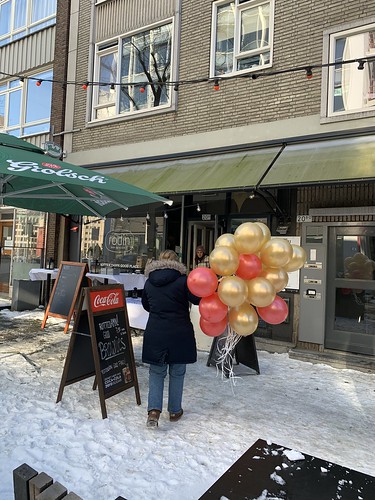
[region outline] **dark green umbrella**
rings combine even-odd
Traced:
[[[172,201],[137,187],[104,175],[96,171],[87,169],[47,156],[42,149],[23,140],[6,134],[0,134],[0,204],[39,211],[64,214],[105,216],[134,206],[158,203],[172,204]]]

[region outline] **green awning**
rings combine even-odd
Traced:
[[[265,187],[303,185],[322,183],[348,182],[375,179],[375,136],[365,136],[363,137],[322,141],[297,145],[286,146],[280,156],[262,181],[259,187]]]
[[[43,150],[21,139],[0,133],[0,204],[32,210],[63,214],[92,215],[100,217],[115,213],[122,213],[130,207],[158,203],[172,204],[170,200],[127,183],[123,183],[94,171],[90,170],[47,156]]]
[[[159,163],[136,165],[128,167],[119,167],[102,170],[107,174],[122,181],[126,182],[155,193],[163,194],[184,193],[200,191],[226,190],[255,187],[279,151],[279,146],[247,152],[235,153],[188,159]]]

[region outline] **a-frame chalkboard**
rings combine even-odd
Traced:
[[[213,365],[220,366],[225,376],[229,378],[231,369],[231,363],[242,364],[252,369],[260,374],[259,366],[256,347],[254,337],[253,335],[243,336],[236,345],[232,352],[228,353],[228,357],[223,361],[221,361],[221,350],[224,345],[228,332],[226,331],[219,336],[214,338],[212,343],[207,362],[207,366]],[[231,358],[230,362],[228,358]]]
[[[105,400],[110,397],[132,387],[135,388],[136,401],[139,406],[141,402],[132,343],[123,285],[105,285],[94,287],[86,287],[82,289],[64,368],[57,399],[58,403],[62,398],[64,387],[95,375],[93,389],[98,388],[101,408],[103,418],[107,417]]]
[[[88,283],[84,283],[84,279],[85,275],[88,271],[88,267],[85,263],[62,261],[59,266],[59,270],[45,313],[41,328],[44,328],[49,316],[66,319],[66,324],[64,330],[64,334],[68,330],[81,287]]]

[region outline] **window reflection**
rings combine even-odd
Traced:
[[[335,323],[334,326],[335,330],[372,335],[375,334],[375,290],[344,288],[336,288],[336,295]]]
[[[126,218],[109,218],[105,220],[92,217],[87,217],[84,222],[82,231],[81,250],[81,260],[88,263],[89,268],[91,272],[101,272],[105,273],[110,268],[117,268],[124,272],[142,272],[145,266],[148,256],[149,246],[154,247],[149,222],[146,217]],[[162,244],[164,219],[161,217],[156,217],[156,257],[160,251]]]
[[[337,236],[336,243],[336,277],[340,278],[362,280],[374,280],[375,262],[375,237],[371,236],[354,236]]]

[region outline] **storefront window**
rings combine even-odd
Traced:
[[[156,217],[155,231],[153,230],[149,220],[144,217],[107,219],[105,220],[90,217],[83,223],[81,250],[81,260],[88,263],[91,272],[105,272],[110,268],[117,268],[125,272],[143,272],[150,250],[155,248],[155,257],[159,254],[162,248],[164,221],[163,217]]]
[[[42,212],[32,211],[17,209],[15,216],[14,239],[12,262],[12,279],[29,279],[29,269],[43,267],[44,263],[44,246],[46,218],[46,213]]]

